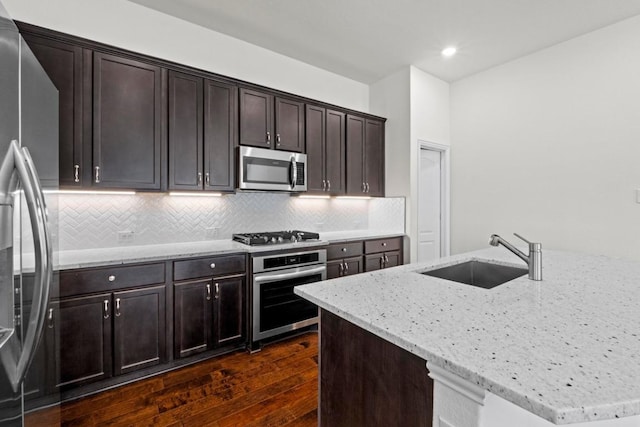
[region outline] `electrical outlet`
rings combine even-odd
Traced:
[[[210,239],[215,239],[219,237],[219,232],[220,228],[218,227],[207,227],[205,230],[206,233],[206,237]]]
[[[119,231],[118,234],[118,242],[121,243],[129,243],[133,242],[134,238],[134,231],[124,230],[126,231]]]

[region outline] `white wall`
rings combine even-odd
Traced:
[[[405,222],[410,241],[410,258],[412,262],[417,260],[418,212],[418,155],[418,139],[446,145],[450,143],[449,126],[449,84],[412,66],[401,70],[371,85],[370,96],[371,112],[388,118],[386,129],[386,166],[386,196],[401,196],[406,198]]]
[[[273,52],[124,0],[2,0],[3,4],[14,19],[45,27],[138,52],[207,70],[213,72],[361,111],[367,112],[369,107],[369,86]]]
[[[509,240],[513,231],[543,243],[543,247],[623,257],[640,260],[640,204],[635,203],[635,190],[640,187],[640,38],[640,17],[635,17],[459,81],[452,84],[452,250],[457,253],[486,246],[490,233],[500,233]]]

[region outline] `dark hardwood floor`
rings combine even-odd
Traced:
[[[317,426],[318,386],[318,337],[316,333],[309,333],[266,346],[262,351],[251,355],[245,352],[238,352],[200,363],[148,379],[27,415],[26,426],[124,426],[204,426],[217,427],[240,426]]]

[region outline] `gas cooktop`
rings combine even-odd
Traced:
[[[319,235],[318,233],[295,230],[287,230],[285,231],[251,233],[233,234],[233,240],[248,245],[264,245],[275,244],[292,243],[310,240],[319,240]]]

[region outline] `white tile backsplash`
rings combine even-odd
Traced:
[[[258,193],[244,192],[220,197],[175,197],[164,194],[141,193],[134,195],[112,195],[62,194],[58,195],[59,250],[93,249],[131,245],[144,245],[209,240],[230,239],[233,233],[295,229],[322,232],[353,230],[357,229],[404,233],[405,198],[391,198],[366,200],[352,199],[305,199],[277,193]],[[133,232],[133,239],[119,241],[118,232]]]

